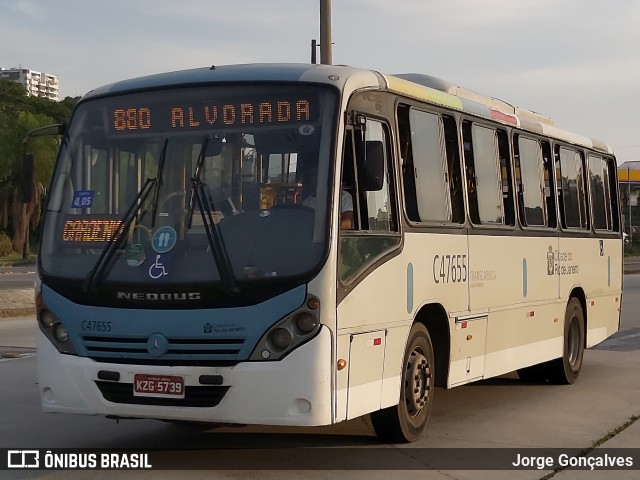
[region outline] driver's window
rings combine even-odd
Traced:
[[[349,195],[353,205],[353,220],[351,229],[344,228],[341,221],[340,261],[339,270],[341,281],[347,281],[370,264],[383,260],[384,256],[399,245],[400,241],[393,184],[392,165],[389,130],[386,124],[377,120],[367,119],[357,127],[347,132],[344,144],[342,182],[342,196]]]

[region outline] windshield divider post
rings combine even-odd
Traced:
[[[155,179],[156,189],[154,194],[151,223],[151,229],[155,228],[156,217],[157,213],[159,198],[159,194],[160,188],[163,184],[163,172],[165,163],[168,144],[169,139],[167,137],[163,143],[161,155],[159,161],[157,174]]]

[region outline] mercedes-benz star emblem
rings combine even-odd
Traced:
[[[150,355],[154,357],[159,357],[167,353],[169,345],[167,338],[160,334],[157,333],[150,336],[146,344],[147,350]]]

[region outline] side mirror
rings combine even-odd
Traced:
[[[382,141],[373,140],[366,142],[366,158],[361,173],[361,181],[366,191],[378,191],[382,190],[384,183],[385,169],[384,146]]]
[[[34,170],[34,158],[32,153],[25,153],[20,171],[19,184],[19,198],[22,203],[29,203],[33,196]]]

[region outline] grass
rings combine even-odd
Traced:
[[[6,256],[0,257],[0,265],[11,265],[16,266],[27,265],[31,265],[35,263],[37,256],[34,254],[30,254],[27,259],[23,259],[22,254],[14,253]]]
[[[627,256],[640,256],[640,242],[637,242],[637,241],[630,244],[625,244],[624,247],[624,255]]]

